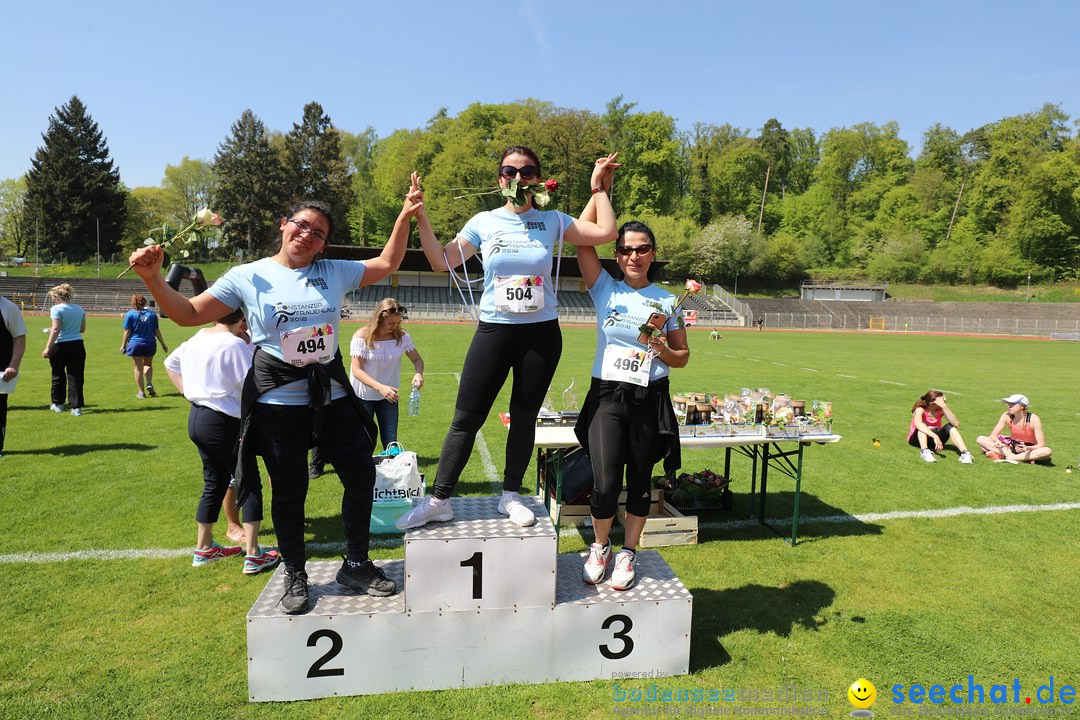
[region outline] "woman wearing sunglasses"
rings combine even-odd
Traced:
[[[368,559],[369,527],[375,474],[372,458],[375,426],[353,392],[338,347],[338,329],[344,295],[352,289],[380,282],[402,263],[412,218],[423,205],[416,174],[387,244],[379,256],[363,262],[321,259],[335,224],[329,207],[318,201],[301,201],[280,221],[281,243],[273,256],[230,269],[206,291],[189,299],[167,286],[161,272],[163,249],[157,245],[133,251],[130,261],[168,317],[181,326],[202,325],[243,307],[255,346],[252,368],[245,381],[242,400],[240,455],[236,470],[238,503],[242,504],[258,480],[255,455],[262,455],[272,486],[271,514],[285,568],[282,610],[291,615],[309,610],[309,587],[305,569],[304,510],[308,487],[307,452],[318,439],[336,470],[344,488],[342,510],[347,556],[336,576],[338,583],[376,596],[396,593],[396,584]]]
[[[597,312],[598,341],[593,363],[591,384],[574,431],[592,462],[594,482],[590,501],[594,539],[582,572],[584,583],[600,584],[610,572],[610,587],[624,591],[636,584],[636,550],[650,507],[652,467],[663,458],[668,469],[678,469],[680,462],[678,431],[669,393],[669,369],[686,367],[690,353],[681,317],[672,317],[677,298],[653,283],[658,267],[654,265],[656,244],[653,232],[644,224],[633,220],[620,226],[615,248],[619,274],[615,278],[602,268],[594,247],[579,248],[578,263]],[[627,495],[624,546],[613,559],[609,535],[625,474]],[[608,169],[601,178],[602,187],[609,189],[614,168]],[[581,216],[591,218],[594,208],[591,202]]]
[[[576,219],[558,211],[542,211],[533,206],[532,195],[526,191],[523,205],[508,199],[504,207],[475,215],[445,248],[439,242],[423,209],[417,216],[422,245],[430,265],[437,271],[449,271],[479,252],[484,270],[484,287],[479,306],[479,322],[463,366],[454,415],[441,451],[432,494],[398,520],[397,528],[407,529],[454,518],[449,499],[471,453],[474,441],[508,375],[513,374],[509,412],[512,420],[506,443],[503,491],[497,508],[515,524],[526,527],[536,522],[533,514],[520,500],[518,491],[532,455],[537,416],[561,355],[562,340],[557,318],[555,291],[551,282],[552,257],[560,239],[577,246],[594,246],[612,241],[617,233],[615,218],[606,190],[600,187],[599,179],[616,155],[600,158],[592,173],[593,202],[596,209],[594,221]],[[514,145],[502,153],[499,165],[499,187],[508,188],[515,179],[520,184],[539,183],[542,169],[537,155],[529,148]]]
[[[406,310],[392,298],[385,298],[376,307],[367,325],[354,334],[350,348],[352,386],[362,403],[377,422],[384,451],[397,437],[397,432],[400,400],[398,388],[400,381],[402,355],[407,356],[413,364],[415,372],[411,381],[411,387],[419,388],[423,386],[424,363],[410,336],[401,326]]]

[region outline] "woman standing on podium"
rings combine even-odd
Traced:
[[[669,369],[686,367],[690,355],[681,318],[672,316],[677,303],[675,297],[652,282],[659,268],[653,266],[657,245],[653,233],[645,224],[631,220],[620,227],[615,249],[620,277],[615,279],[602,268],[594,247],[581,247],[578,252],[579,266],[597,311],[598,340],[593,364],[591,385],[574,431],[592,462],[594,482],[590,500],[594,539],[583,569],[583,582],[598,585],[611,572],[611,588],[624,591],[636,584],[636,549],[650,508],[652,468],[661,458],[672,469],[680,465],[678,430],[669,394]],[[627,495],[624,546],[612,561],[610,534],[625,471]],[[606,167],[600,179],[605,191],[610,188],[615,166]],[[581,216],[587,220],[595,210],[591,202]],[[646,326],[657,328],[645,333]]]
[[[256,349],[243,391],[240,454],[236,470],[238,502],[242,503],[256,478],[255,454],[263,457],[272,485],[271,513],[285,567],[282,610],[289,614],[305,613],[310,607],[306,561],[304,508],[308,488],[307,451],[320,439],[343,484],[342,514],[347,555],[336,577],[338,583],[372,595],[386,596],[397,592],[396,584],[368,559],[369,529],[375,474],[372,458],[376,428],[352,391],[339,348],[338,332],[342,301],[348,290],[380,282],[398,267],[403,259],[412,218],[423,203],[416,173],[387,244],[379,256],[363,262],[322,259],[334,223],[329,207],[319,201],[301,201],[280,221],[281,245],[273,256],[232,268],[209,289],[189,300],[168,286],[160,272],[163,252],[160,245],[134,251],[129,260],[168,316],[180,325],[196,326],[243,307]]]
[[[484,287],[479,306],[480,320],[464,362],[453,418],[441,450],[432,496],[427,497],[395,523],[400,530],[454,518],[449,499],[471,453],[474,441],[509,373],[513,373],[510,407],[511,422],[506,444],[503,490],[497,509],[517,525],[530,526],[536,521],[532,512],[520,501],[518,491],[532,455],[537,416],[561,355],[562,342],[551,275],[553,253],[561,240],[580,247],[604,244],[616,238],[615,213],[598,179],[616,155],[599,159],[592,175],[594,213],[591,220],[577,219],[555,210],[545,211],[534,207],[533,192],[521,188],[541,183],[540,161],[532,149],[514,145],[503,152],[498,171],[499,187],[505,191],[519,190],[501,208],[473,216],[456,238],[443,247],[436,238],[425,212],[416,215],[422,243],[429,264],[439,272],[461,267],[466,260],[479,252],[484,267]]]

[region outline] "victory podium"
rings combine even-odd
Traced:
[[[639,551],[636,586],[626,591],[614,591],[607,582],[589,586],[580,579],[585,555],[557,553],[557,534],[539,497],[521,498],[537,517],[535,526],[520,529],[498,512],[496,497],[452,498],[455,519],[407,531],[404,560],[376,561],[400,589],[393,597],[372,597],[336,584],[335,577],[341,561],[308,562],[311,610],[305,615],[284,615],[277,603],[283,592],[283,568],[277,570],[247,616],[249,695],[250,701],[283,701],[333,696],[493,685],[676,675],[688,673],[692,596],[656,551]]]

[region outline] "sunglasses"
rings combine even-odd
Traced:
[[[288,218],[287,221],[296,225],[301,233],[305,233],[310,235],[318,240],[326,242],[328,236],[322,231],[313,227],[305,220],[294,218]]]
[[[385,317],[391,315],[400,314],[404,320],[408,318],[408,311],[406,307],[402,306],[399,306],[395,308],[383,309],[385,310],[381,311],[380,316]]]
[[[643,245],[634,247],[622,246],[615,248],[616,253],[624,257],[628,257],[636,252],[640,256],[649,255],[654,249],[652,245]]]
[[[518,168],[507,165],[502,165],[499,170],[500,176],[510,179],[519,174],[522,179],[527,179],[539,177],[539,169],[535,166],[529,165]]]

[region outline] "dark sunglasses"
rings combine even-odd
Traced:
[[[510,179],[519,174],[524,179],[535,178],[539,176],[539,169],[535,166],[529,165],[519,168],[507,165],[502,165],[499,170],[500,175],[506,178]]]
[[[629,257],[631,254],[636,253],[640,256],[649,255],[654,249],[652,245],[643,245],[641,246],[632,247],[626,246],[615,247],[616,253],[624,257]]]
[[[306,233],[321,241],[326,241],[327,235],[322,231],[313,227],[305,220],[294,218],[288,218],[287,221],[296,225],[302,233]]]
[[[408,319],[408,311],[406,307],[402,306],[399,306],[395,308],[384,309],[379,315],[383,317],[395,314],[400,314],[403,319]]]

